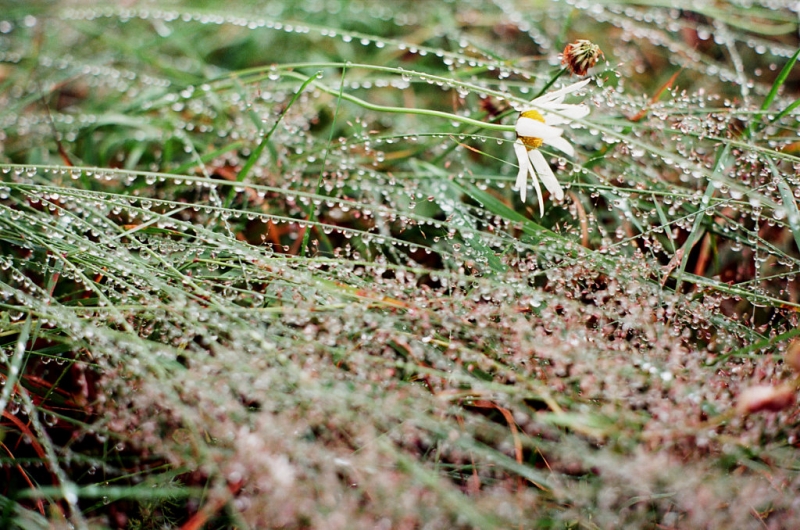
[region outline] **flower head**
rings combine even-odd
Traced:
[[[574,150],[571,144],[562,138],[563,129],[559,127],[586,116],[589,112],[589,107],[584,104],[563,104],[564,97],[582,88],[591,80],[587,79],[541,96],[531,101],[530,106],[524,108],[516,124],[517,139],[513,144],[519,167],[519,172],[516,182],[522,201],[526,200],[527,178],[530,173],[536,191],[540,208],[540,215],[544,215],[544,204],[539,179],[543,182],[547,190],[559,200],[563,199],[564,193],[550,166],[538,148],[544,145],[553,147],[570,156],[574,155]]]
[[[582,76],[586,75],[588,69],[594,66],[598,60],[603,54],[599,46],[588,40],[581,39],[567,45],[564,49],[562,56],[562,65],[566,67],[572,74]]]

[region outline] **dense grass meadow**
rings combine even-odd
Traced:
[[[0,529],[213,529],[690,528],[800,529],[800,327],[800,137],[800,18],[795,0],[600,0],[487,0],[113,1],[0,1]],[[566,109],[584,103],[591,111],[557,127],[575,151],[537,146],[564,192],[543,188],[543,216],[530,178],[524,202],[518,184],[515,125],[529,101],[585,79],[590,82],[566,95]],[[564,48],[582,39],[592,52],[586,73],[562,58]]]

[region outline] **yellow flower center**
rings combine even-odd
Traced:
[[[521,136],[517,135],[518,139],[525,145],[528,150],[538,149],[543,144],[543,140],[541,138]],[[539,112],[535,110],[528,110],[521,113],[521,117],[523,117],[545,123],[545,120]]]

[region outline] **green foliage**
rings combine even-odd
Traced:
[[[799,242],[797,13],[768,3],[668,3],[444,2],[310,0],[299,2],[33,2],[0,4],[0,496],[0,527],[153,528],[443,528],[798,527],[798,407],[744,415],[740,395],[756,385],[798,384],[782,355],[797,334]],[[604,53],[584,98],[593,111],[563,133],[577,151],[572,159],[542,148],[567,193],[564,202],[548,202],[544,217],[513,188],[518,169],[511,145],[517,110],[536,95],[571,82],[560,67],[559,50],[578,37],[598,43]]]

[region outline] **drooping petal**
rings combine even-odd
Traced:
[[[531,101],[531,104],[538,105],[549,102],[561,102],[565,96],[577,91],[582,88],[592,80],[589,78],[567,86],[555,91],[547,93]]]
[[[515,183],[517,188],[519,189],[521,201],[524,203],[526,199],[527,183],[528,175],[532,168],[527,153],[527,149],[520,140],[516,140],[513,145],[519,167],[518,175]]]
[[[527,153],[531,162],[531,163],[537,174],[542,181],[549,192],[559,200],[563,200],[564,196],[563,190],[549,165],[540,151],[536,150],[532,150]]]
[[[560,137],[550,138],[544,140],[543,143],[547,145],[551,146],[561,151],[569,156],[574,156],[574,149],[572,145],[565,139]]]
[[[545,139],[562,136],[562,130],[545,124],[537,120],[521,117],[516,121],[516,131],[519,136]]]
[[[534,166],[533,167],[529,161],[528,166],[530,171],[534,188],[536,192],[539,205],[540,213],[540,217],[544,217],[544,203],[543,196],[537,175]],[[531,153],[539,151],[535,150],[532,150],[528,152],[529,157]]]

